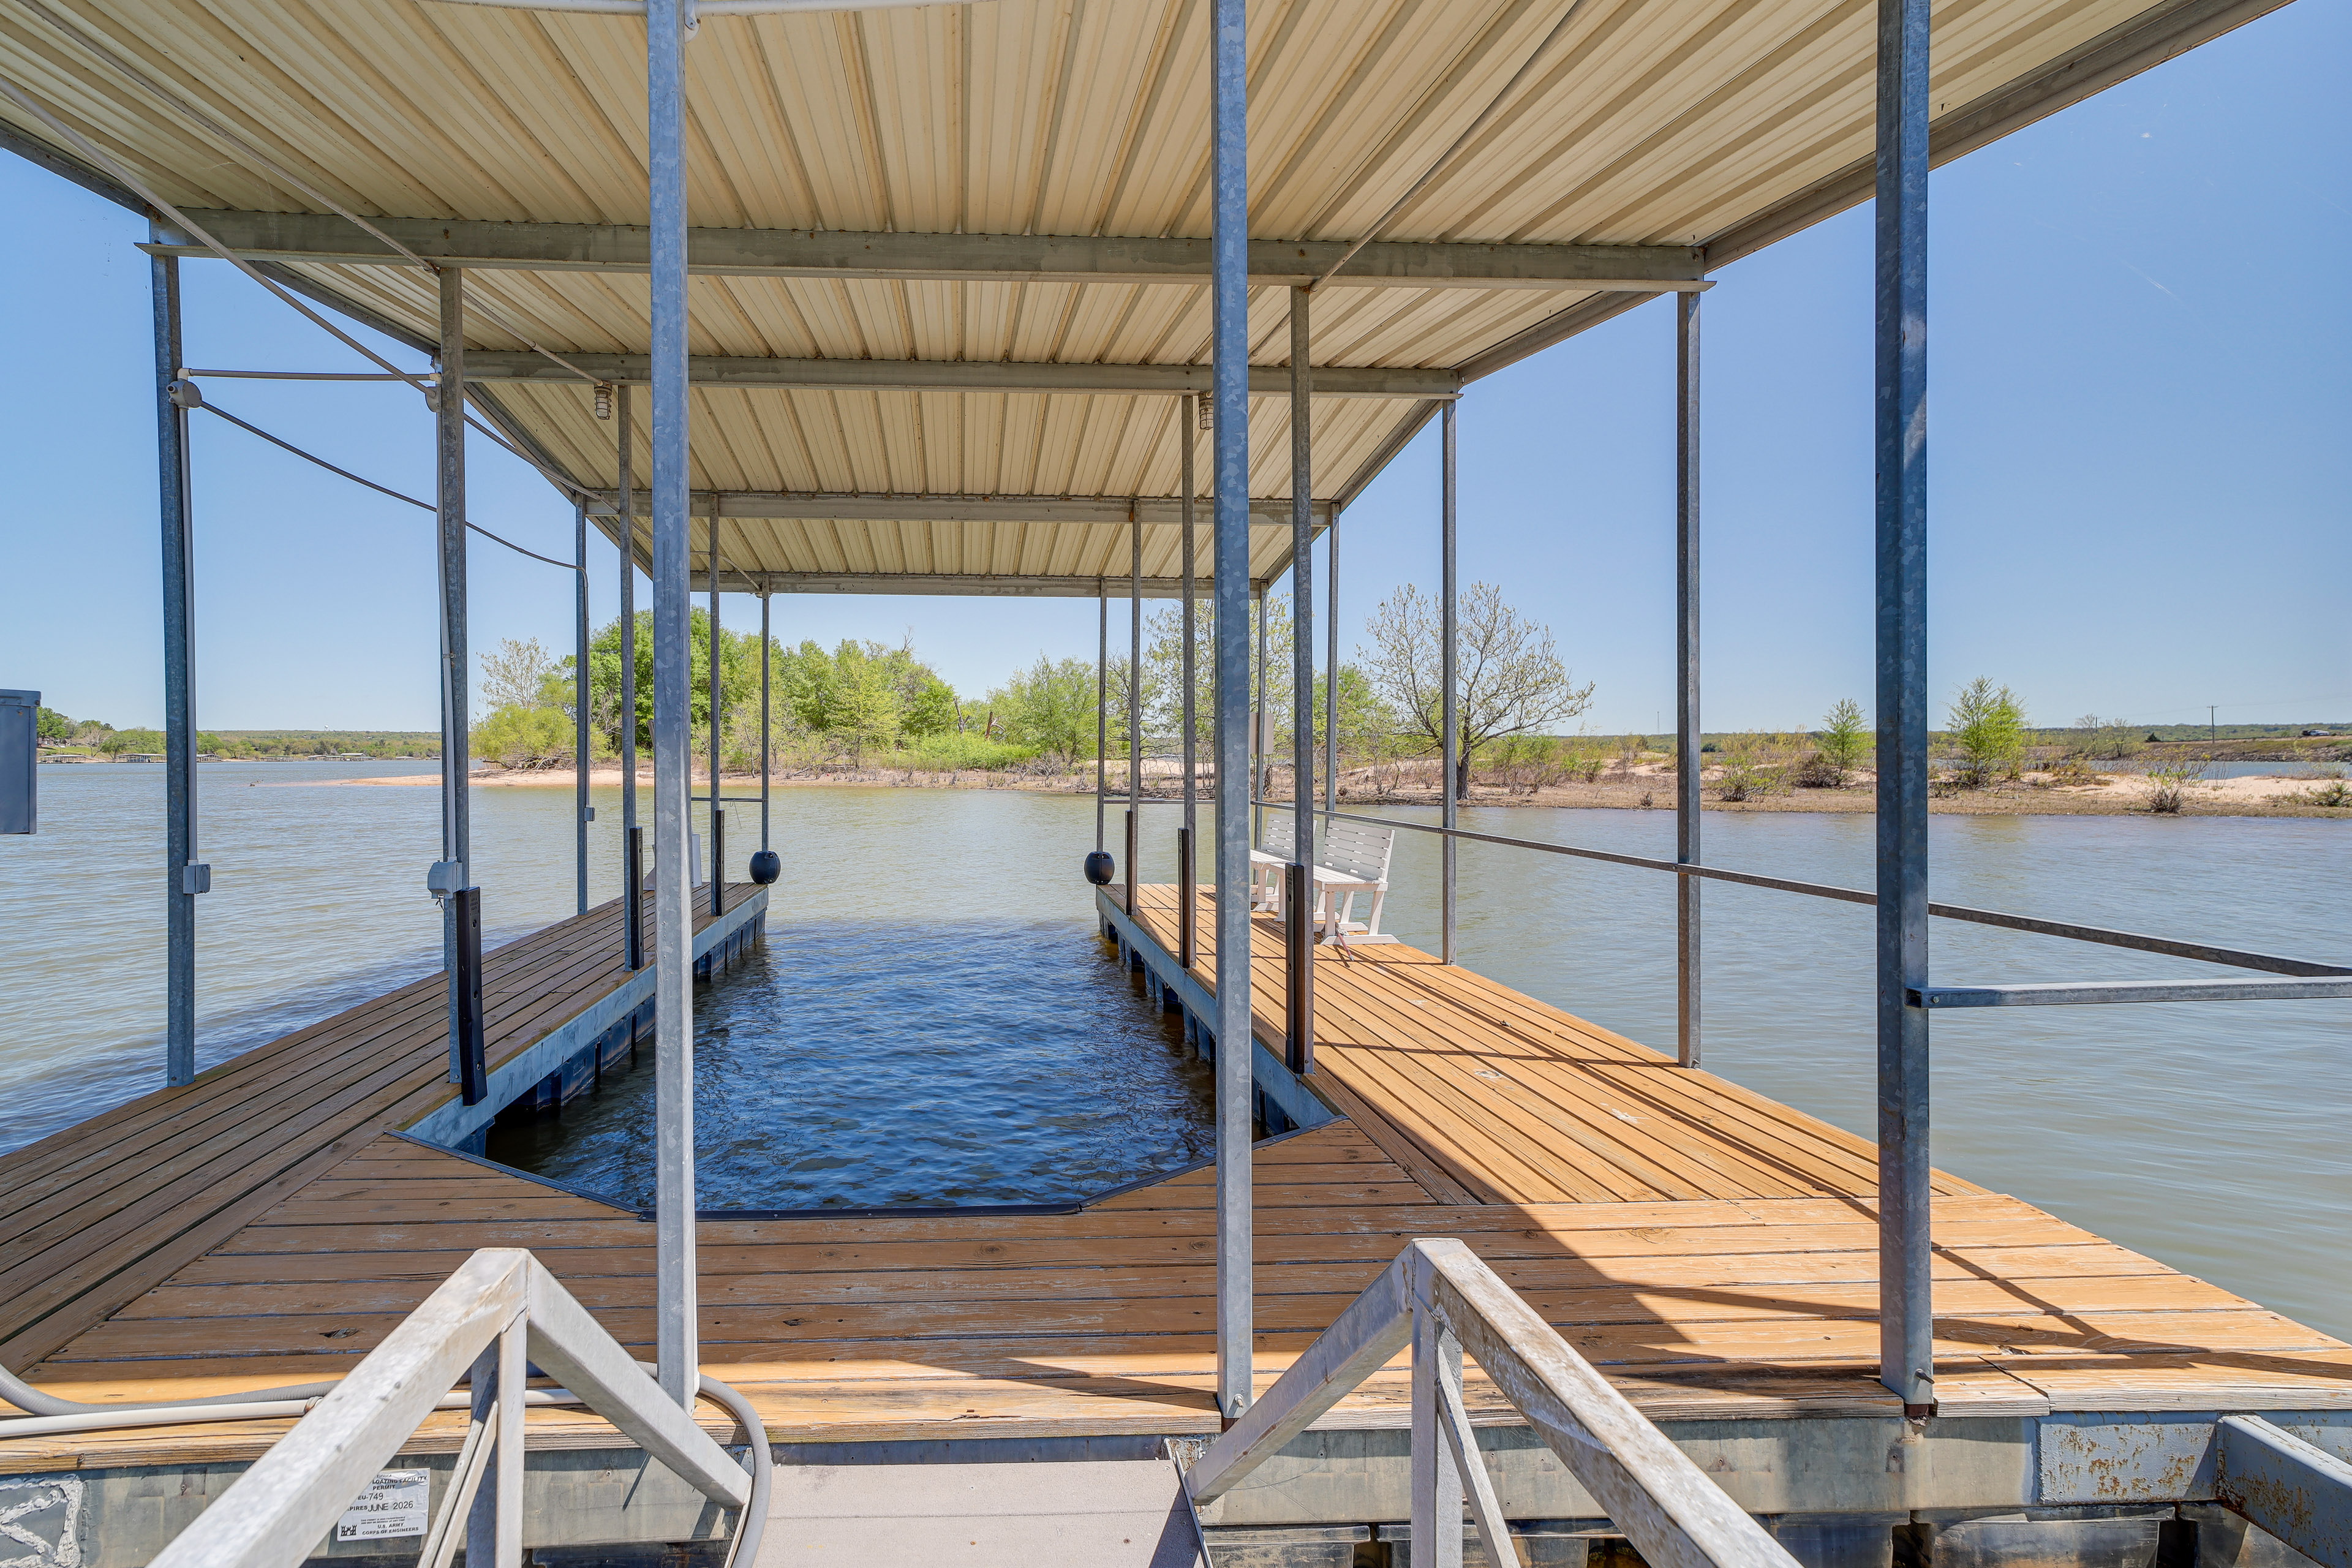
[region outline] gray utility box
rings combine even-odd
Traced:
[[[34,834],[37,830],[37,722],[40,694],[37,691],[0,689],[0,834]]]

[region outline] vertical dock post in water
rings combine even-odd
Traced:
[[[1703,764],[1700,709],[1699,447],[1699,293],[1671,295],[1676,313],[1676,702],[1677,706],[1676,857],[1679,865],[1700,864]],[[1701,879],[1680,873],[1676,878],[1677,1060],[1680,1067],[1697,1068],[1701,1060]]]
[[[1458,804],[1455,784],[1459,739],[1456,709],[1457,620],[1456,539],[1457,452],[1456,402],[1447,401],[1441,410],[1441,713],[1442,826],[1451,831],[1458,826]],[[1454,964],[1457,956],[1457,840],[1450,831],[1442,839],[1442,962]]]
[[[1878,8],[1875,168],[1876,769],[1878,1082],[1882,1379],[1915,1417],[1932,1414],[1934,1403],[1930,1288],[1929,1032],[1927,1013],[1907,997],[1927,986],[1926,313],[1929,0],[1880,0]]]
[[[1251,1403],[1254,1321],[1251,1138],[1253,1046],[1248,902],[1252,778],[1248,636],[1250,586],[1248,395],[1246,110],[1246,8],[1244,0],[1213,0],[1213,379],[1215,414],[1213,467],[1218,715],[1216,925],[1217,1402],[1225,1419],[1237,1418]]]
[[[1143,619],[1141,599],[1142,563],[1142,533],[1139,510],[1130,500],[1130,661],[1127,675],[1129,747],[1129,800],[1124,853],[1127,910],[1133,917],[1139,910],[1141,746],[1140,694]]]
[[[472,921],[466,920],[460,895],[473,887],[470,868],[468,714],[470,673],[467,626],[467,565],[464,366],[464,271],[446,267],[439,274],[439,345],[436,394],[436,503],[441,602],[442,747],[445,957],[449,988],[447,1013],[452,1081],[460,1084],[466,1104],[477,1103],[483,1089],[478,907]]]
[[[207,868],[196,863],[195,740],[193,710],[193,595],[190,474],[186,410],[182,405],[179,372],[182,351],[181,303],[176,258],[158,256],[151,263],[159,446],[159,474],[165,700],[167,966],[166,1082],[173,1087],[187,1084],[195,1077],[194,984],[195,896],[206,886]]]
[[[1313,868],[1315,864],[1312,523],[1310,290],[1294,286],[1289,294],[1289,392],[1290,395],[1294,726],[1294,855],[1286,902],[1289,937],[1286,983],[1287,1065],[1293,1073],[1310,1073],[1313,1063]]]
[[[1188,973],[1197,958],[1196,787],[1195,662],[1196,612],[1195,598],[1195,488],[1194,451],[1197,399],[1188,396],[1180,401],[1180,424],[1182,606],[1180,674],[1182,684],[1183,813],[1179,837],[1179,963]]]
[[[589,727],[590,686],[589,665],[590,637],[586,553],[587,531],[585,501],[575,501],[575,849],[577,900],[576,914],[584,916],[588,909],[588,827],[593,816],[589,787],[590,731]]]
[[[720,752],[723,718],[719,583],[721,565],[719,545],[719,516],[715,498],[709,519],[708,689],[711,907],[713,918],[724,914],[723,804],[720,782]]]
[[[636,624],[635,620],[632,385],[625,380],[615,387],[618,455],[616,500],[620,523],[619,608],[622,721],[620,751],[623,779],[624,896],[625,943],[628,966],[633,971],[644,967],[643,931],[643,865],[639,830],[637,759]]]
[[[683,0],[647,2],[653,521],[656,956],[657,1363],[660,1385],[681,1407],[691,1407],[698,1385],[692,1027],[690,809],[690,572],[686,227],[682,111]]]

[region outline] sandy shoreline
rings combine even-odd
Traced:
[[[2082,783],[2058,782],[2040,773],[1983,788],[1939,792],[1930,798],[1931,815],[2147,815],[2152,784],[2144,775],[2116,773]],[[1591,783],[1575,782],[1523,789],[1481,783],[1469,804],[1477,805],[1672,810],[1674,775],[1657,764],[1642,764],[1628,772],[1612,772]],[[2352,806],[2315,805],[2302,797],[2327,780],[2267,775],[2197,782],[2186,785],[2181,816],[2352,817]],[[776,789],[804,787],[1009,789],[1031,793],[1091,795],[1092,775],[1026,775],[971,770],[950,773],[868,768],[838,773],[772,775]],[[1737,802],[1707,797],[1706,810],[1730,812],[1871,813],[1874,810],[1874,786],[1866,771],[1841,789],[1795,788]],[[1343,774],[1341,799],[1354,808],[1437,804],[1436,791],[1425,777],[1387,780],[1391,769],[1358,769]],[[475,788],[574,789],[572,770],[477,772]],[[373,778],[308,781],[305,787],[438,787],[437,773]],[[616,766],[590,768],[591,787],[620,787],[623,772]],[[1173,780],[1147,764],[1147,795],[1175,794]],[[722,788],[758,788],[757,773],[723,774]],[[640,768],[640,787],[651,788],[651,769]],[[1124,784],[1114,769],[1113,791],[1123,794]],[[1274,799],[1287,794],[1278,780]]]

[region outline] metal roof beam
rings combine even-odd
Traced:
[[[698,385],[819,390],[948,391],[971,393],[1056,393],[1160,395],[1207,395],[1212,374],[1207,365],[1076,363],[1069,363],[697,356],[689,360],[689,380]],[[575,365],[605,382],[645,383],[649,377],[648,355],[567,353],[563,365],[532,353],[468,351],[466,361],[467,380],[582,384],[566,365]],[[1459,395],[1461,376],[1448,369],[1317,366],[1314,373],[1314,394],[1329,398],[1448,399]],[[1274,364],[1251,369],[1251,392],[1273,396],[1286,390],[1287,367]]]
[[[1208,279],[1211,241],[1205,238],[923,234],[703,228],[688,231],[688,270],[711,275],[1043,282],[1192,283]],[[1526,245],[1379,241],[1367,246],[1323,287],[1398,287],[1669,291],[1706,288],[1702,251],[1681,246]],[[640,226],[380,218],[373,222],[426,258],[474,268],[646,271],[646,230]],[[397,254],[341,217],[322,215],[213,210],[187,214],[238,256],[291,262],[407,265]],[[1346,253],[1345,242],[1257,240],[1249,245],[1252,283],[1290,287],[1313,282]],[[194,237],[164,228],[159,254],[210,255]]]
[[[1176,497],[1125,497],[723,491],[696,490],[688,500],[692,516],[739,519],[912,522],[1078,523],[1125,526],[1133,519],[1152,526],[1181,523],[1181,500]],[[1287,497],[1253,498],[1252,526],[1289,528],[1290,502]],[[591,515],[606,518],[616,514],[613,491],[597,491],[588,505]],[[1329,525],[1335,503],[1319,498],[1313,503],[1317,528]],[[632,498],[641,517],[649,504],[641,489]],[[1202,497],[1195,507],[1206,508],[1211,498]]]
[[[842,573],[743,571],[730,565],[720,574],[722,593],[896,594],[950,596],[1129,598],[1130,584],[1129,574],[1087,575]],[[1142,578],[1141,598],[1181,598],[1182,578]],[[708,572],[693,574],[693,592],[708,592]],[[1267,584],[1253,579],[1252,593],[1262,593]]]

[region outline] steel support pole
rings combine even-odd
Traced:
[[[1289,1065],[1295,1073],[1313,1071],[1313,868],[1315,864],[1315,742],[1313,666],[1313,543],[1310,296],[1306,288],[1294,288],[1289,294],[1289,371],[1292,513],[1294,849],[1299,903],[1289,911],[1294,931],[1292,973],[1286,976]]]
[[[1183,826],[1179,859],[1180,909],[1179,932],[1180,965],[1189,972],[1197,957],[1197,875],[1194,857],[1197,842],[1197,766],[1195,648],[1196,628],[1195,580],[1195,435],[1197,428],[1196,399],[1188,396],[1180,402],[1180,436],[1181,508],[1182,601],[1180,675],[1182,683]]]
[[[443,858],[454,870],[448,892],[473,886],[470,866],[468,721],[470,668],[467,631],[467,559],[464,404],[464,272],[448,267],[438,277],[439,336],[436,405],[436,488],[441,645]],[[467,1022],[478,1013],[464,987],[478,967],[460,963],[457,949],[465,928],[455,896],[444,896],[445,955],[449,988],[447,1014],[451,1082],[467,1082]]]
[[[575,502],[575,856],[577,914],[584,916],[588,909],[588,831],[592,815],[589,781],[590,744],[589,711],[590,695],[589,658],[590,646],[588,587],[586,570],[587,521],[584,502]]]
[[[625,884],[624,895],[625,948],[631,971],[644,967],[641,866],[634,869],[630,851],[639,841],[638,785],[635,576],[634,519],[632,385],[625,381],[616,386],[617,498],[621,534],[619,568],[620,696],[620,740]]]
[[[1456,404],[1448,401],[1441,411],[1441,700],[1442,826],[1449,830],[1458,826],[1457,773],[1459,736],[1456,696],[1458,638],[1456,547],[1457,447]],[[1457,840],[1450,834],[1442,839],[1442,961],[1449,964],[1457,961]]]
[[[1106,841],[1108,712],[1108,590],[1098,593],[1097,726],[1096,810],[1096,850],[1102,851]]]
[[[1214,420],[1213,468],[1217,708],[1216,1070],[1218,1405],[1227,1421],[1239,1417],[1252,1400],[1254,1318],[1251,1139],[1254,1041],[1251,1004],[1250,811],[1251,784],[1248,616],[1250,592],[1245,0],[1213,0],[1213,363]]]
[[[159,444],[159,474],[165,701],[167,972],[166,1082],[173,1087],[188,1084],[195,1076],[194,984],[195,899],[204,870],[193,865],[196,855],[191,497],[186,412],[173,396],[182,354],[181,303],[176,258],[155,257],[150,264]]]
[[[760,789],[761,849],[770,848],[772,751],[772,670],[771,595],[763,592],[761,596],[761,772]]]
[[[1934,1403],[1930,1282],[1929,1037],[1927,1012],[1906,1003],[1908,992],[1927,988],[1927,802],[1926,363],[1929,0],[1881,0],[1878,7],[1875,238],[1876,695],[1878,704],[1876,768],[1878,1092],[1882,1380],[1916,1416],[1930,1414]]]
[[[689,429],[682,62],[684,0],[647,0],[650,213],[654,678],[656,1127],[656,1342],[659,1382],[671,1399],[690,1409],[698,1383],[696,1266],[690,802],[691,784]]]
[[[715,507],[709,520],[708,677],[707,681],[709,742],[711,910],[714,919],[724,913],[722,790],[720,781],[721,736],[723,718],[719,581],[721,563],[719,547],[719,519]]]
[[[1271,725],[1266,704],[1267,667],[1269,662],[1268,602],[1263,590],[1255,597],[1256,630],[1256,655],[1251,742],[1253,754],[1251,795],[1261,803],[1271,796]],[[1257,841],[1264,841],[1265,805],[1260,805],[1255,808],[1254,830]]]
[[[1339,773],[1339,733],[1340,655],[1339,649],[1338,516],[1336,511],[1326,534],[1328,544],[1327,573],[1327,647],[1325,681],[1325,735],[1324,796],[1326,812],[1337,812],[1337,780]]]
[[[1677,863],[1689,866],[1701,863],[1702,753],[1700,703],[1699,294],[1675,294],[1676,345],[1676,641],[1677,765],[1675,790]],[[1681,874],[1676,878],[1677,1063],[1687,1068],[1701,1065],[1701,879]]]
[[[1139,514],[1130,514],[1130,660],[1127,677],[1129,749],[1129,804],[1125,847],[1127,905],[1129,915],[1138,911],[1141,752],[1140,700],[1143,616],[1141,592],[1142,577],[1142,529]]]

